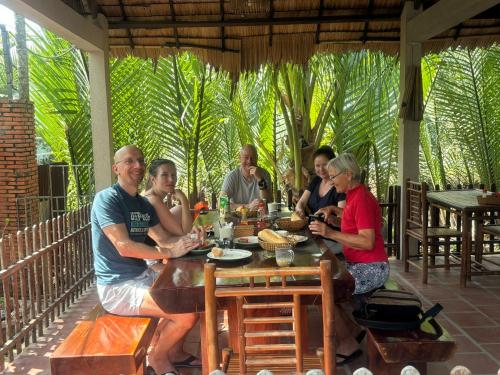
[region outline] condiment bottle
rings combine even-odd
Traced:
[[[242,222],[246,222],[247,220],[248,211],[249,211],[247,207],[244,204],[241,208],[240,212],[241,214],[241,220]]]
[[[261,222],[264,218],[265,214],[265,204],[263,200],[262,199],[259,203],[258,208],[258,213],[259,219]]]

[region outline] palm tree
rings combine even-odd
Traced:
[[[399,70],[397,58],[364,51],[339,55],[320,54],[313,57],[306,67],[286,63],[281,66],[264,65],[258,71],[241,73],[237,81],[226,72],[211,68],[189,53],[149,61],[133,58],[110,60],[114,147],[133,143],[142,148],[147,158],[170,157],[178,166],[181,186],[187,189],[193,199],[202,187],[218,193],[225,173],[236,166],[238,149],[245,143],[255,143],[258,148],[261,164],[275,174],[282,173],[292,161],[296,176],[300,176],[304,148],[313,149],[321,144],[331,144],[337,152],[353,152],[368,172],[369,182],[375,186],[377,196],[382,198],[388,185],[395,182],[396,172]],[[448,51],[427,57],[423,63],[425,107],[422,135],[423,174],[430,176],[435,183],[443,184],[456,177],[472,182],[479,176],[484,183],[499,181],[499,109],[494,100],[499,89],[499,46],[485,49]],[[57,159],[73,164],[92,164],[87,57],[64,41],[47,32],[32,36],[31,97],[35,103],[37,132],[48,143]],[[90,184],[90,178],[80,177],[77,182],[81,189]]]

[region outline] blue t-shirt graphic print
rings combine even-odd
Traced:
[[[143,197],[139,195],[131,196],[117,184],[114,185],[98,193],[94,199],[91,216],[92,232],[92,239],[95,273],[98,284],[103,285],[114,284],[132,279],[138,276],[148,268],[146,262],[142,259],[121,256],[111,242],[104,233],[102,229],[112,224],[125,224],[130,237],[134,241],[143,243],[150,227],[157,225],[159,221],[153,206]]]

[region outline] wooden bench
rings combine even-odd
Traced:
[[[447,361],[452,357],[456,350],[456,345],[450,334],[441,326],[443,333],[440,337],[436,338],[431,334],[435,332],[430,324],[427,322],[422,325],[421,330],[394,332],[367,328],[367,343],[369,366],[370,370],[375,374],[394,375],[400,375],[402,368],[407,365],[411,365],[418,369],[421,375],[425,375],[427,370],[427,362],[434,362]],[[395,289],[400,289],[392,279],[386,284],[386,288]]]
[[[50,357],[51,375],[98,375],[121,374],[125,375],[140,374],[145,374],[145,360],[148,348],[154,333],[158,320],[154,318],[144,317],[128,317],[109,314],[98,303],[82,322],[78,324],[63,342]]]

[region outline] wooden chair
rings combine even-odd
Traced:
[[[422,282],[426,285],[428,278],[428,269],[433,268],[444,268],[448,269],[451,265],[449,261],[450,257],[449,248],[445,248],[444,257],[444,264],[435,264],[435,262],[429,263],[429,245],[439,245],[438,239],[442,238],[447,239],[461,236],[461,232],[457,230],[446,227],[430,227],[428,224],[428,216],[429,206],[427,198],[428,185],[424,182],[420,183],[412,181],[408,179],[406,183],[406,227],[403,248],[403,259],[405,272],[408,272],[410,264],[422,270]],[[422,264],[411,260],[409,253],[409,239],[411,236],[421,242],[422,248]],[[432,254],[433,257],[439,254]]]
[[[482,230],[484,234],[488,234],[496,237],[500,237],[500,225],[485,225],[487,226],[483,226]]]
[[[217,309],[218,299],[236,299],[239,353],[239,374],[246,374],[248,366],[258,369],[295,364],[297,373],[303,373],[302,326],[302,313],[301,296],[321,296],[323,319],[323,336],[324,370],[327,375],[335,374],[335,338],[333,308],[334,295],[332,281],[331,261],[323,260],[318,267],[295,267],[252,269],[216,269],[215,264],[205,264],[205,304],[206,334],[208,346],[208,372],[219,369],[219,352],[217,330]],[[288,285],[289,280],[297,277],[310,276],[319,276],[321,285],[301,286]],[[275,338],[279,343],[254,344],[247,342],[253,338]],[[229,279],[248,279],[248,284],[231,286]],[[283,309],[292,309],[292,316],[284,316],[279,313]],[[249,325],[263,327],[261,330],[247,330]],[[280,329],[269,329],[269,325],[279,325]],[[269,316],[270,310],[275,316]],[[219,279],[219,286],[215,281]],[[263,312],[265,316],[258,316]]]

